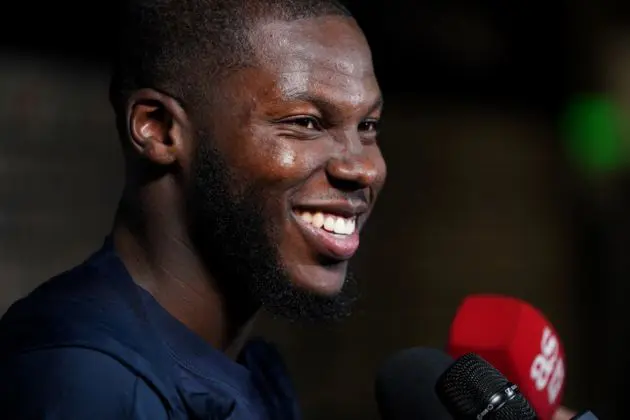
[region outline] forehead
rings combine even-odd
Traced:
[[[353,20],[346,17],[328,16],[287,22],[277,21],[261,24],[251,35],[251,41],[256,52],[257,62],[273,81],[275,93],[288,97],[304,95],[315,95],[342,105],[358,105],[363,102],[375,102],[380,96],[380,92],[373,68],[370,49],[361,31]]]

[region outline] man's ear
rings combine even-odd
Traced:
[[[131,149],[144,158],[159,165],[171,165],[186,157],[188,147],[192,148],[191,141],[188,137],[189,129],[189,123],[186,113],[178,101],[169,96],[152,89],[142,89],[134,92],[128,99],[126,111],[128,139]]]

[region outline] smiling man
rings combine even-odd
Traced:
[[[120,12],[119,37],[110,94],[126,162],[126,182],[113,228],[102,248],[81,265],[54,278],[11,307],[0,323],[0,408],[10,419],[275,419],[299,419],[295,396],[279,356],[267,342],[245,340],[248,325],[261,308],[292,319],[327,320],[346,317],[356,296],[356,285],[348,270],[348,261],[359,247],[359,236],[385,180],[386,168],[376,140],[382,103],[367,41],[348,11],[333,0],[127,0]]]

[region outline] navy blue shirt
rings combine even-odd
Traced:
[[[237,362],[213,348],[169,314],[145,291],[135,284],[108,239],[103,248],[81,265],[50,280],[13,305],[0,321],[0,418],[19,420],[99,420],[103,419],[172,420],[186,419],[211,420],[291,420],[300,418],[295,395],[281,358],[273,346],[261,340],[252,340],[244,348]]]

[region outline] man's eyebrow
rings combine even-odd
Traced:
[[[336,104],[325,97],[308,92],[301,91],[299,92],[290,92],[285,95],[285,100],[308,102],[313,104],[320,109],[327,110],[340,111],[340,107]],[[384,101],[382,94],[379,94],[375,101],[368,107],[366,115],[368,115],[383,107]]]

